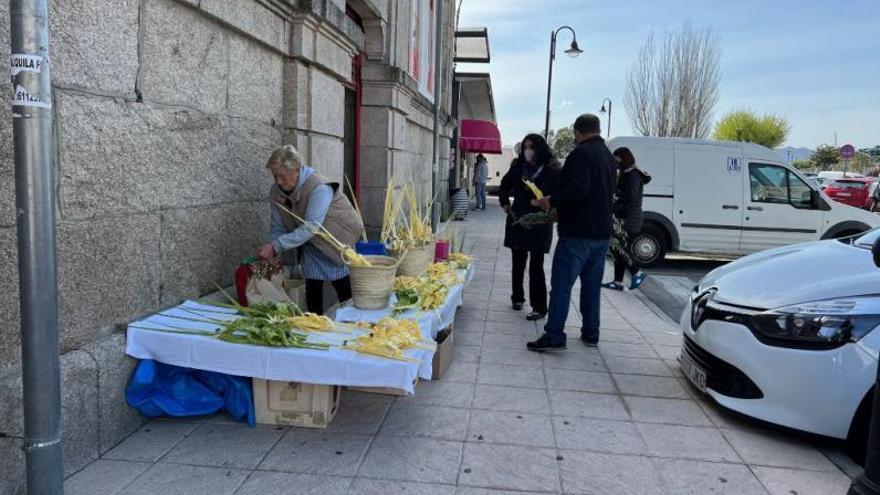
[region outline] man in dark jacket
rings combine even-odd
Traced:
[[[558,220],[558,240],[552,265],[549,313],[544,335],[527,345],[528,350],[539,351],[564,349],[566,345],[565,324],[568,316],[572,286],[579,277],[581,282],[580,307],[582,317],[581,340],[588,346],[597,346],[599,338],[600,312],[600,293],[606,255],[612,233],[612,207],[615,188],[617,163],[602,138],[599,118],[591,113],[578,116],[574,124],[575,149],[567,156],[559,178],[560,188],[550,196],[532,202],[545,210],[556,208]]]

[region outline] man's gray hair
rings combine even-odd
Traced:
[[[575,121],[573,127],[575,130],[582,134],[601,134],[601,123],[599,117],[593,114],[586,113],[579,116]]]

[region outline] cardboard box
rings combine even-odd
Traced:
[[[272,381],[254,378],[252,382],[256,422],[261,424],[280,425],[313,428],[326,428],[330,423],[338,410],[341,396],[341,387],[337,386],[308,384],[294,382]]]
[[[407,392],[401,389],[382,387],[346,387],[350,390],[360,392],[388,395],[399,397],[403,397],[407,395]],[[418,375],[413,381],[413,388],[417,385],[419,380]]]
[[[433,357],[433,361],[432,380],[438,380],[443,376],[452,362],[454,353],[453,349],[454,343],[453,338],[454,336],[452,324],[448,328],[439,332],[436,339],[437,343],[437,348]]]

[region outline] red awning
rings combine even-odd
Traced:
[[[492,154],[502,154],[502,146],[500,133],[494,122],[482,120],[463,119],[461,122],[460,131],[459,146],[462,151],[476,152]]]

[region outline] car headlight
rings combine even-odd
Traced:
[[[774,342],[767,342],[772,344],[811,349],[829,349],[841,346],[849,342],[854,342],[863,337],[880,324],[880,300],[875,297],[852,297],[798,304],[764,312],[751,317],[752,326],[760,335]]]

